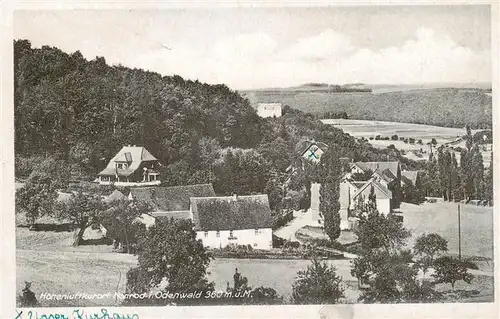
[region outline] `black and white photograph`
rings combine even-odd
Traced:
[[[119,307],[130,314],[136,307],[395,304],[494,303],[494,265],[493,118],[494,70],[492,50],[492,5],[368,5],[331,6],[218,6],[129,9],[15,10],[12,17],[13,83],[13,154],[15,218],[15,296],[17,308],[99,307],[104,310],[94,318],[104,318],[105,307]]]

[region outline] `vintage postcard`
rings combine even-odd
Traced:
[[[2,61],[12,85],[3,90],[5,123],[3,165],[3,197],[12,210],[2,216],[8,228],[2,240],[13,244],[3,255],[14,263],[11,292],[1,298],[12,307],[8,318],[153,318],[178,316],[215,317],[249,316],[373,318],[421,313],[416,317],[496,318],[495,232],[494,159],[494,107],[498,62],[497,4],[347,4],[297,5],[276,2],[272,5],[236,3],[214,5],[86,6],[11,7],[5,50],[13,57]],[[390,314],[388,305],[402,311]]]

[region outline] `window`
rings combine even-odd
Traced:
[[[233,232],[234,231],[230,230],[229,237],[232,238],[233,236]]]
[[[204,237],[208,237],[208,231],[205,231],[204,233]]]
[[[216,237],[220,237],[220,231],[217,231],[216,233]]]
[[[116,168],[119,169],[125,169],[127,168],[127,164],[125,163],[116,163]]]
[[[257,229],[259,228],[255,229],[255,235],[259,235],[260,233],[259,229]]]

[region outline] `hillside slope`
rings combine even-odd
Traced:
[[[338,93],[283,91],[249,91],[241,92],[252,102],[279,102],[302,111],[320,114],[327,112],[347,112],[351,118],[359,119],[392,121],[455,127],[463,127],[468,124],[473,128],[490,128],[492,124],[492,97],[487,95],[480,89],[464,89],[456,88],[436,89],[427,89],[413,90],[375,94],[358,92]]]

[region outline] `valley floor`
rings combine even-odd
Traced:
[[[118,305],[121,301],[115,297],[115,292],[125,293],[127,271],[137,265],[137,258],[132,255],[114,252],[111,245],[87,245],[71,247],[73,232],[65,231],[30,231],[27,227],[16,227],[17,291],[19,295],[26,281],[32,282],[32,288],[42,306],[87,306]],[[444,301],[453,302],[459,300],[470,302],[493,301],[493,208],[462,205],[462,255],[466,258],[472,258],[480,269],[472,272],[475,276],[471,286],[458,281],[455,293],[448,294]],[[273,260],[216,258],[209,266],[209,280],[214,281],[218,290],[223,291],[232,280],[235,267],[247,278],[251,287],[269,286],[288,299],[292,291],[292,284],[299,270],[305,270],[310,261],[306,260]],[[415,237],[423,233],[437,232],[448,240],[451,254],[456,254],[458,249],[456,218],[456,203],[425,203],[421,205],[404,204],[400,207],[404,214],[404,226],[412,230],[413,236],[409,243],[411,246]],[[360,294],[356,279],[350,275],[350,259],[327,261],[337,268],[337,273],[343,278],[347,303],[356,303]],[[110,297],[101,299],[57,300],[40,299],[40,294],[45,292],[57,294],[72,293],[109,293]],[[84,238],[90,239],[99,237],[99,231],[88,229]],[[450,289],[449,285],[439,285],[438,290],[445,291]],[[300,212],[298,225],[302,225],[300,219],[308,216]],[[290,231],[295,230],[296,226],[290,227]]]

